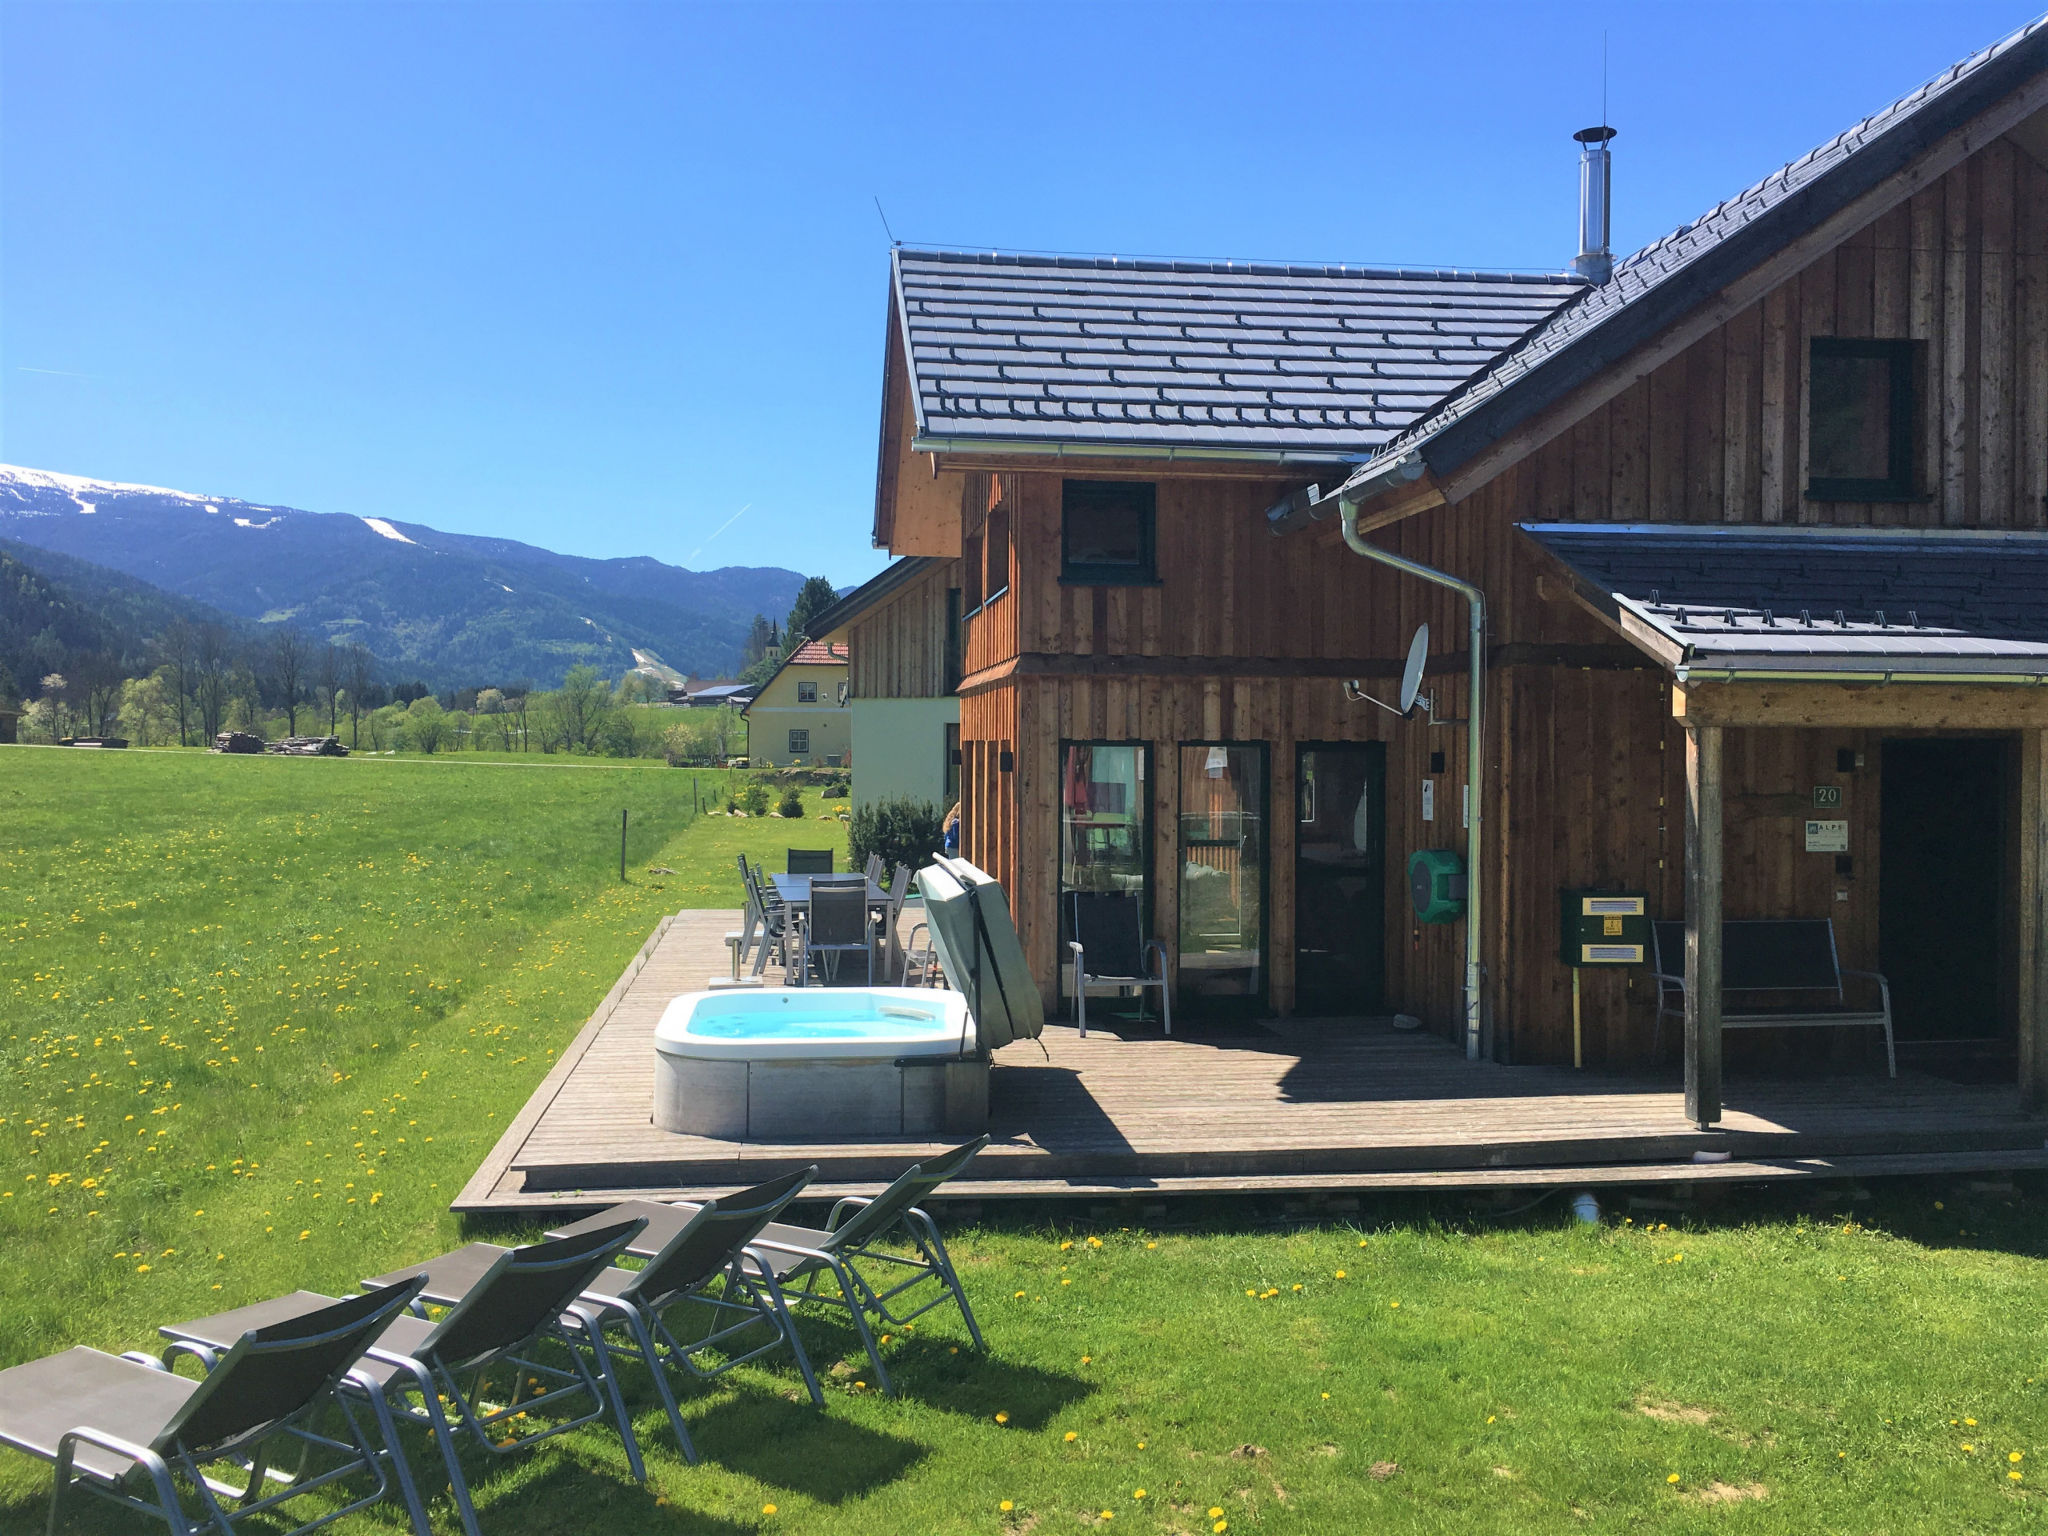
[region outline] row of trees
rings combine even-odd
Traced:
[[[324,718],[327,734],[335,734],[342,714],[358,723],[363,712],[382,704],[387,695],[374,677],[374,660],[363,645],[316,644],[294,629],[282,629],[256,643],[244,643],[221,624],[177,621],[166,627],[153,648],[154,667],[139,676],[131,675],[111,652],[97,651],[76,655],[67,672],[46,674],[25,712],[31,739],[123,735],[144,744],[206,744],[224,729],[247,729],[273,712],[283,716],[287,734],[299,735],[302,716],[309,726]]]

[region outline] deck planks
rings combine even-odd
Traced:
[[[1734,1081],[1722,1124],[1704,1133],[1689,1123],[1676,1079],[1469,1062],[1443,1040],[1362,1020],[1281,1021],[1214,1034],[1093,1031],[1085,1041],[1063,1024],[1048,1025],[1042,1045],[1015,1043],[998,1057],[991,1084],[991,1144],[958,1190],[992,1196],[1345,1188],[1416,1188],[1672,1177],[1797,1177],[1835,1169],[2020,1166],[2043,1151],[2042,1125],[2022,1114],[2014,1085],[1964,1086],[1918,1074]],[[686,911],[664,921],[455,1202],[457,1210],[510,1212],[643,1194],[740,1187],[802,1162],[818,1162],[822,1190],[867,1189],[936,1145],[909,1141],[745,1143],[675,1135],[652,1126],[652,1033],[666,1002],[725,969],[724,933],[738,924],[734,913]],[[1726,1154],[1729,1162],[1691,1163],[1701,1153]]]

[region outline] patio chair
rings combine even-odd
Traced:
[[[865,871],[867,882],[871,885],[879,884],[885,869],[885,860],[879,852],[871,852],[866,860]]]
[[[888,899],[882,911],[880,939],[884,958],[885,982],[893,980],[888,973],[894,968],[888,963],[897,957],[898,925],[912,879],[910,867],[900,862],[896,867],[888,891]]]
[[[745,1251],[748,1243],[803,1191],[819,1170],[813,1165],[749,1189],[698,1205],[655,1207],[633,1201],[559,1231],[563,1236],[645,1211],[681,1221],[640,1269],[611,1266],[593,1280],[575,1305],[599,1329],[623,1328],[628,1340],[610,1342],[612,1354],[637,1359],[647,1366],[686,1460],[697,1460],[668,1372],[674,1367],[706,1381],[781,1347],[789,1348],[814,1405],[824,1407],[824,1396],[791,1319],[783,1294],[765,1262]],[[705,1331],[686,1342],[678,1339],[668,1323],[669,1311],[688,1302],[710,1309]],[[730,1342],[760,1327],[767,1337],[739,1351]],[[701,1364],[693,1357],[715,1348],[722,1353],[717,1363]],[[651,1223],[640,1246],[656,1234]]]
[[[764,1259],[790,1302],[815,1302],[844,1309],[851,1317],[885,1395],[895,1390],[876,1343],[869,1317],[896,1329],[950,1299],[956,1301],[976,1349],[986,1346],[956,1271],[933,1222],[917,1203],[964,1170],[990,1139],[985,1134],[934,1159],[910,1166],[888,1188],[872,1199],[846,1198],[834,1205],[822,1230],[775,1223],[765,1227],[749,1246]],[[898,1298],[928,1280],[940,1286],[939,1294],[900,1314],[893,1307]],[[828,1271],[838,1284],[837,1296],[818,1292],[816,1280]],[[892,1238],[914,1250],[910,1255],[884,1250],[879,1244]],[[888,1274],[911,1271],[892,1285],[885,1282]],[[788,1289],[801,1279],[803,1290]]]
[[[939,969],[931,941],[931,932],[928,923],[920,922],[912,927],[905,944],[901,983],[905,987],[927,987],[935,984],[939,977]]]
[[[861,952],[867,967],[867,985],[874,984],[873,925],[866,880],[855,874],[844,884],[813,877],[807,914],[801,926],[797,973],[800,984],[808,984],[813,957],[820,961],[820,981],[827,986],[836,983],[840,957],[848,952]]]
[[[787,873],[812,875],[832,873],[834,868],[834,849],[807,849],[789,848],[787,852]]]
[[[1074,1002],[1079,1038],[1087,1036],[1086,991],[1090,984],[1134,988],[1139,995],[1139,1018],[1143,1020],[1145,991],[1156,987],[1160,993],[1165,1035],[1171,1035],[1171,1004],[1164,945],[1143,939],[1139,899],[1132,893],[1072,891],[1067,896],[1074,970]]]
[[[426,1429],[440,1450],[466,1536],[481,1536],[455,1439],[458,1426],[493,1456],[509,1454],[610,1415],[618,1425],[632,1476],[645,1482],[645,1468],[601,1330],[572,1304],[641,1230],[645,1222],[630,1220],[577,1236],[512,1249],[477,1242],[412,1269],[425,1277],[412,1307],[446,1307],[437,1321],[419,1315],[394,1317],[374,1341],[362,1366],[343,1390],[367,1397],[382,1427],[399,1418]],[[216,1350],[253,1322],[264,1326],[332,1303],[325,1296],[302,1293],[160,1330],[171,1342],[165,1358],[189,1352],[212,1370]],[[585,1394],[589,1410],[533,1428],[525,1427],[534,1405],[555,1406]],[[509,1395],[495,1403],[485,1396],[489,1375],[500,1366],[510,1372]],[[563,1344],[567,1367],[535,1358],[542,1339]],[[382,1289],[390,1276],[363,1282],[366,1289]]]
[[[241,1521],[271,1513],[293,1498],[359,1472],[373,1476],[374,1489],[339,1509],[327,1502],[315,1518],[290,1528],[301,1533],[377,1502],[390,1490],[386,1464],[395,1470],[416,1536],[431,1536],[416,1490],[388,1423],[382,1450],[369,1446],[354,1415],[342,1403],[343,1439],[317,1432],[313,1420],[335,1399],[338,1385],[358,1369],[366,1348],[421,1290],[425,1277],[414,1275],[359,1296],[326,1304],[225,1339],[214,1368],[200,1381],[172,1374],[168,1364],[140,1354],[113,1356],[83,1346],[0,1371],[0,1442],[55,1464],[47,1529],[55,1533],[65,1493],[75,1487],[166,1525],[173,1536],[209,1529],[232,1536]],[[268,1458],[279,1440],[296,1441],[302,1457],[296,1475],[272,1470]],[[222,1461],[239,1465],[248,1479],[241,1488],[207,1478],[202,1468]],[[179,1475],[192,1489],[201,1513],[188,1514],[178,1486]],[[309,1473],[315,1450],[339,1455],[338,1464]],[[222,1506],[223,1497],[241,1504],[231,1513]]]
[[[789,947],[792,939],[789,910],[757,865],[750,867],[742,854],[739,859],[743,877],[753,908],[760,913],[761,936],[755,956],[753,971],[755,975],[763,974],[771,953],[777,962],[787,968]]]

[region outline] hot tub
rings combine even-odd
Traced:
[[[988,1069],[964,995],[934,988],[806,988],[702,992],[678,995],[666,1008],[657,1029],[653,1123],[667,1131],[724,1139],[842,1141],[896,1136],[927,1139],[979,1131],[986,1122]]]

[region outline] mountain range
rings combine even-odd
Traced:
[[[15,558],[75,594],[80,573],[38,560],[37,550],[86,562],[264,629],[288,623],[315,639],[367,645],[391,676],[416,676],[438,687],[522,679],[554,687],[571,666],[587,663],[612,676],[638,666],[720,676],[737,670],[752,615],[781,616],[792,604],[804,577],[790,569],[737,566],[697,573],[647,557],[602,560],[566,555],[507,539],[455,534],[383,517],[325,513],[0,465],[0,533]]]

